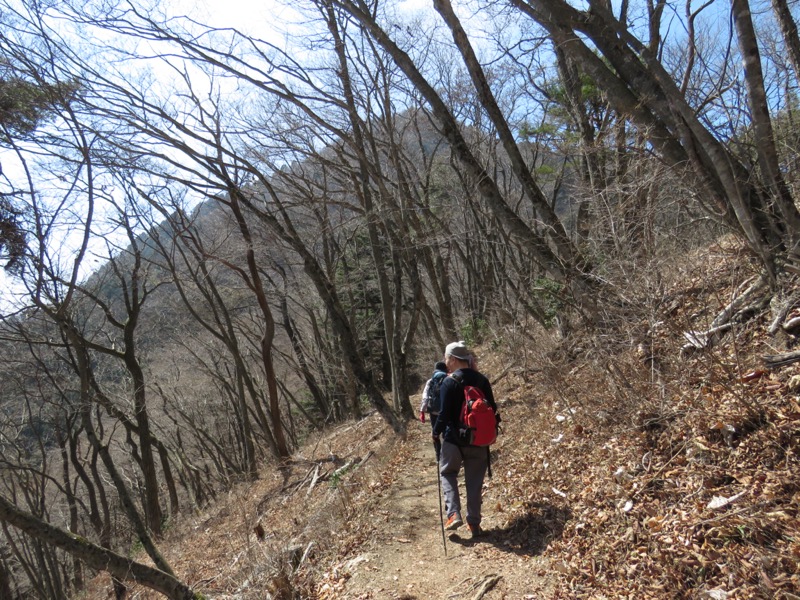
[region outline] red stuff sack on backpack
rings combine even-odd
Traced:
[[[460,378],[454,377],[462,386],[464,390],[464,401],[461,407],[459,437],[461,444],[477,446],[488,446],[496,441],[497,433],[497,416],[488,402],[483,392],[480,388],[463,384]]]

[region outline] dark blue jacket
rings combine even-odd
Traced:
[[[432,433],[438,435],[444,433],[444,440],[454,444],[458,444],[458,438],[457,434],[460,421],[460,413],[464,398],[463,386],[451,376],[447,376],[441,386],[440,393],[441,409]],[[484,393],[488,402],[496,413],[497,408],[489,380],[482,374],[477,371],[467,368],[461,368],[454,373],[460,373],[464,385],[470,385],[480,388]]]

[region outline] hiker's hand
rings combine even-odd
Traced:
[[[435,434],[433,434],[432,437],[434,444],[438,444],[439,442],[439,435]]]
[[[421,422],[424,423],[425,423],[425,415],[424,411],[421,411],[419,417]]]

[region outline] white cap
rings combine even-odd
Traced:
[[[444,357],[451,356],[460,360],[469,361],[471,357],[471,354],[464,341],[459,341],[457,342],[452,342],[445,347]]]

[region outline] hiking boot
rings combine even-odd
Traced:
[[[485,532],[480,525],[474,524],[468,524],[468,528],[471,534],[471,537],[474,538],[482,536],[486,533]]]
[[[463,521],[458,513],[453,513],[448,519],[445,525],[445,529],[449,531],[454,530],[458,528],[463,525]]]

